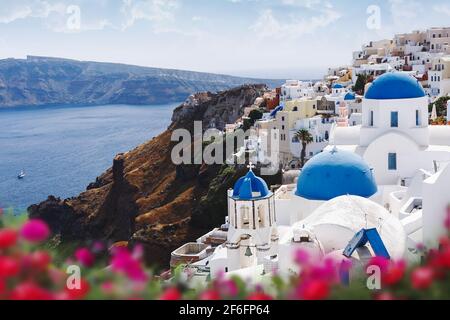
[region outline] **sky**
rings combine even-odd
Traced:
[[[161,0],[0,0],[0,58],[23,58],[27,55],[38,55],[95,61],[124,63],[145,66],[201,71],[264,78],[282,78],[317,79],[322,77],[328,67],[351,64],[352,52],[371,40],[392,38],[394,34],[432,27],[450,26],[450,3],[446,0],[378,0]]]

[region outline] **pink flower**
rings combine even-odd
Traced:
[[[1,229],[0,232],[0,249],[6,249],[11,247],[15,245],[17,241],[18,235],[16,231],[12,229]]]
[[[104,249],[105,251],[105,245],[101,242],[98,241],[94,243],[92,247],[92,251],[95,253],[98,253],[103,251]]]
[[[422,267],[416,269],[412,272],[411,277],[412,286],[416,289],[420,290],[424,290],[430,287],[433,282],[434,274],[433,270],[429,267]]]
[[[39,243],[45,241],[50,235],[50,230],[46,223],[40,220],[30,220],[23,225],[20,233],[23,238],[28,241],[32,243]]]
[[[295,252],[294,261],[299,265],[304,265],[308,263],[310,259],[310,254],[305,250],[300,249]]]
[[[383,257],[377,256],[372,258],[371,258],[367,266],[378,266],[382,272],[386,271],[388,269],[390,262],[389,260]]]
[[[213,301],[222,299],[218,291],[213,289],[210,290],[204,291],[205,292],[201,293],[199,299],[201,300],[208,301],[212,300]]]
[[[51,293],[32,282],[26,282],[18,285],[12,290],[10,298],[12,300],[50,300],[55,299]]]
[[[391,295],[393,294],[388,292],[385,292],[375,295],[375,300],[380,301],[387,301],[396,300],[395,296]]]
[[[182,295],[180,291],[176,288],[174,288],[173,287],[165,290],[163,293],[159,298],[159,300],[180,300],[182,299]]]
[[[329,295],[330,291],[330,287],[327,281],[321,280],[310,280],[305,282],[299,287],[298,292],[298,297],[305,300],[321,300],[326,299]]]
[[[91,253],[89,249],[85,248],[78,248],[75,253],[75,257],[80,264],[85,267],[90,267],[94,265],[95,259],[94,255]]]
[[[340,263],[340,271],[345,272],[347,272],[351,270],[353,265],[351,260],[347,258],[344,258]]]
[[[15,259],[11,257],[5,256],[0,256],[0,279],[4,278],[6,279],[17,276],[20,273],[21,269],[19,262]]]
[[[321,262],[321,263],[314,266],[305,275],[312,279],[317,280],[324,280],[330,282],[336,282],[338,279],[338,266],[336,265],[334,260],[330,259],[325,259],[325,260]]]
[[[112,270],[116,272],[125,274],[130,280],[137,281],[147,281],[148,278],[141,265],[139,260],[135,259],[129,251],[128,249],[124,248],[116,248],[112,258],[111,263]]]
[[[403,278],[406,270],[406,263],[403,261],[399,261],[395,262],[392,262],[382,275],[382,279],[383,283],[389,286],[395,285],[400,282]]]
[[[230,297],[234,297],[238,295],[239,291],[239,289],[235,281],[231,280],[221,280],[216,283],[216,286],[222,296]]]
[[[107,281],[101,284],[101,289],[104,294],[109,295],[113,294],[115,290],[114,287],[114,283],[111,281]]]
[[[273,297],[264,293],[265,292],[257,292],[250,294],[247,298],[247,300],[252,301],[266,301],[273,300]]]

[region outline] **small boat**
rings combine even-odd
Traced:
[[[17,177],[18,179],[22,179],[25,178],[26,175],[24,171],[22,170]]]

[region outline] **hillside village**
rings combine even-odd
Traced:
[[[304,161],[321,152],[329,142],[332,126],[356,126],[362,124],[362,101],[365,93],[373,81],[383,74],[397,72],[411,76],[419,82],[425,91],[430,105],[429,116],[430,124],[447,124],[450,120],[446,105],[450,92],[450,28],[432,28],[427,30],[395,35],[394,39],[374,41],[364,46],[360,50],[353,53],[352,65],[330,68],[322,81],[314,82],[290,80],[280,87],[268,92],[253,105],[246,108],[243,119],[227,126],[229,132],[241,126],[253,110],[259,110],[261,105],[265,106],[267,112],[255,124],[255,130],[277,129],[280,135],[279,140],[280,161],[283,168],[300,168],[302,164],[301,154],[302,146],[298,136],[299,130],[306,129],[313,139],[307,143]],[[254,139],[247,144],[251,147],[264,149],[261,139]],[[264,154],[258,150],[258,162],[265,163]]]
[[[230,134],[241,128],[252,128],[252,133],[235,156],[248,155],[259,169],[273,165],[272,153],[278,156],[278,165],[283,174],[283,186],[270,186],[253,172],[254,165],[250,164],[247,175],[240,178],[228,193],[228,213],[223,225],[206,234],[195,242],[186,244],[172,252],[171,267],[184,263],[187,277],[201,281],[223,275],[238,275],[246,279],[261,279],[273,273],[287,275],[299,273],[293,257],[298,250],[306,250],[310,256],[320,259],[331,258],[361,267],[373,256],[420,261],[422,253],[417,250],[419,244],[431,249],[445,232],[442,226],[450,197],[447,191],[450,181],[450,28],[432,28],[428,30],[396,35],[392,40],[374,41],[353,54],[352,65],[329,69],[323,80],[315,83],[289,79],[283,86],[267,92],[244,109],[244,116],[234,123],[227,124],[224,132]]]

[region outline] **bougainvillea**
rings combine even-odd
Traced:
[[[421,245],[418,249],[424,252],[423,262],[419,265],[409,267],[405,261],[393,261],[378,257],[372,258],[367,264],[378,266],[381,272],[381,290],[370,291],[365,285],[366,277],[352,279],[350,285],[342,285],[340,271],[351,271],[352,266],[349,260],[342,259],[338,261],[331,259],[315,261],[304,251],[297,251],[294,258],[300,270],[298,275],[282,276],[274,274],[265,277],[263,283],[249,283],[239,278],[220,275],[200,288],[192,288],[183,276],[182,266],[173,270],[171,280],[164,280],[149,269],[142,263],[143,251],[139,245],[131,249],[123,246],[111,246],[98,242],[76,248],[63,258],[58,250],[50,250],[46,241],[50,235],[50,230],[44,222],[37,220],[30,220],[18,227],[10,226],[6,223],[0,224],[0,299],[27,300],[129,299],[145,299],[178,300],[186,299],[215,300],[237,299],[248,300],[297,299],[312,300],[335,299],[369,299],[384,300],[407,299],[450,299],[450,237],[441,238],[439,247],[428,251]],[[445,224],[450,230],[450,207]]]

